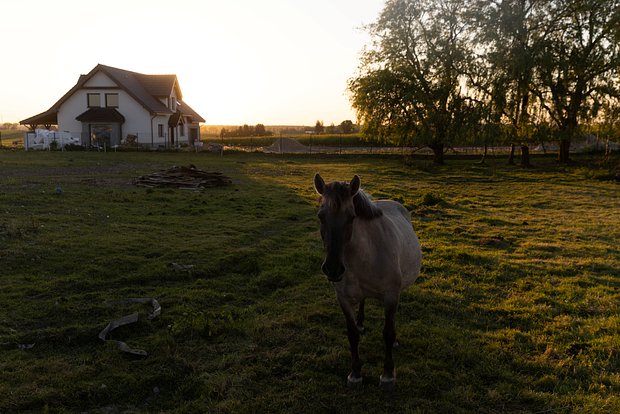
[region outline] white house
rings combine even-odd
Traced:
[[[199,142],[200,136],[199,123],[206,121],[183,101],[178,79],[175,74],[161,75],[146,75],[99,64],[87,74],[80,76],[76,85],[45,112],[21,121],[20,124],[29,126],[33,131],[40,125],[48,129],[56,124],[59,137],[71,137],[85,146],[102,146],[113,147],[126,142],[156,147],[160,146],[173,147],[182,144],[193,145]]]

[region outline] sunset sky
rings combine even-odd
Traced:
[[[86,74],[99,63],[146,74],[173,73],[177,75],[186,101],[211,124],[237,125],[262,123],[268,125],[313,125],[319,119],[327,126],[347,119],[356,120],[346,92],[347,80],[356,74],[360,53],[371,40],[361,26],[375,21],[384,4],[384,0],[110,0],[103,2],[86,2],[82,0],[20,0],[1,3],[3,23],[0,29],[0,122],[16,122],[45,111],[76,83],[80,74]]]

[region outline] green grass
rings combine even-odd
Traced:
[[[258,154],[128,153],[0,152],[0,412],[232,412],[296,412],[525,413],[620,412],[620,278],[620,224],[618,183],[597,179],[605,174],[587,159],[568,167],[557,166],[550,158],[533,158],[537,168],[522,170],[492,159],[485,167],[466,160],[451,160],[441,168],[419,159],[406,164],[397,156],[273,156]],[[327,181],[361,175],[363,187],[376,198],[395,198],[413,211],[413,223],[424,249],[422,277],[402,295],[396,326],[402,344],[395,354],[399,384],[394,392],[384,393],[377,386],[382,367],[382,308],[370,301],[367,311],[367,330],[360,347],[366,382],[360,391],[345,388],[349,359],[344,323],[332,288],[320,272],[322,255],[312,178],[319,171]],[[197,192],[133,187],[132,178],[163,168],[192,163],[201,169],[221,171],[233,179],[233,186]],[[113,331],[111,337],[147,351],[147,358],[129,357],[96,337],[109,321],[135,311],[142,312],[139,323]],[[156,297],[162,305],[161,317],[147,321],[144,305],[115,305],[110,302],[133,297]],[[193,272],[177,272],[169,266],[171,262],[194,266]],[[23,344],[35,344],[31,349],[18,349]]]

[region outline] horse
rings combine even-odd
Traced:
[[[390,200],[372,201],[360,187],[362,181],[356,174],[350,182],[332,182],[327,185],[318,172],[314,178],[314,187],[320,198],[318,217],[320,221],[320,231],[324,246],[325,256],[321,269],[335,289],[337,300],[345,317],[351,356],[351,372],[347,378],[347,386],[354,387],[362,383],[362,365],[358,350],[360,336],[363,331],[365,299],[370,298],[377,299],[383,303],[385,320],[383,332],[385,347],[384,369],[380,379],[380,386],[393,386],[397,380],[392,351],[397,344],[395,318],[401,292],[416,280],[420,272],[422,255],[420,243],[412,226],[410,212],[398,202]],[[357,316],[354,310],[358,307]]]

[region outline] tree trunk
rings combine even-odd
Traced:
[[[570,160],[569,153],[571,140],[568,138],[562,138],[560,141],[559,149],[558,160],[561,163],[568,163]]]
[[[521,148],[521,161],[520,166],[526,168],[530,168],[531,166],[530,159],[529,146],[527,145],[523,145],[522,143]]]
[[[433,162],[436,164],[444,164],[444,144],[442,143],[435,143],[429,146],[432,150],[434,155]]]
[[[488,150],[488,146],[486,142],[485,142],[484,146],[484,150],[482,158],[479,163],[483,165],[487,164],[486,163],[486,159]]]
[[[515,144],[511,144],[511,148],[509,157],[508,161],[508,165],[515,165],[514,157],[515,151]]]

